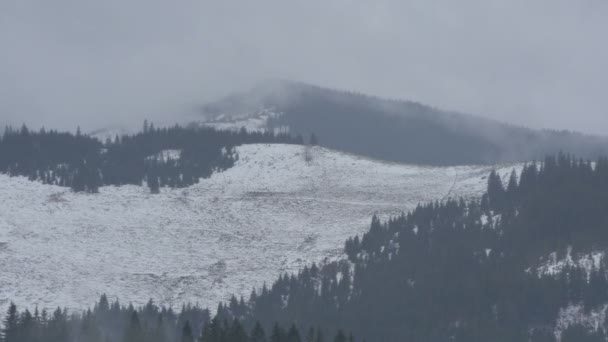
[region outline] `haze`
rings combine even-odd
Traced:
[[[203,103],[233,91],[243,90],[262,80],[277,78],[297,80],[324,86],[358,91],[386,97],[412,100],[442,108],[461,111],[533,127],[576,130],[603,135],[608,124],[606,85],[608,78],[608,19],[608,3],[604,0],[515,0],[505,1],[351,0],[172,1],[150,0],[0,0],[0,124],[27,124],[73,130],[78,125],[90,130],[111,125],[134,125],[146,118],[168,123],[191,117]]]

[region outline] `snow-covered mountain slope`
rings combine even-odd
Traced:
[[[411,209],[420,202],[459,196],[479,195],[484,189],[490,166],[478,166],[438,168],[385,163],[316,147],[310,148],[293,145],[247,145],[236,148],[240,158],[235,166],[187,189],[163,189],[160,195],[151,195],[145,186],[102,187],[99,194],[93,195],[71,193],[68,189],[0,175],[0,306],[3,310],[11,299],[21,306],[55,307],[62,304],[74,309],[89,307],[103,292],[138,305],[152,298],[162,304],[176,306],[188,301],[212,307],[233,293],[247,295],[252,288],[274,280],[280,273],[296,271],[305,264],[342,256],[343,241],[348,237],[366,231],[372,214],[388,215]],[[500,168],[506,175],[515,165],[505,165]]]

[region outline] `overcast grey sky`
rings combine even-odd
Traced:
[[[73,128],[77,123],[90,129],[118,122],[140,122],[145,117],[167,122],[222,94],[251,86],[257,81],[272,78],[293,79],[325,86],[355,90],[381,96],[414,100],[442,108],[462,111],[534,127],[562,128],[604,134],[608,125],[608,1],[604,0],[276,0],[176,0],[0,0],[0,122],[44,124],[48,127]]]

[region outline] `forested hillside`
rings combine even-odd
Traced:
[[[562,155],[526,167],[519,178],[514,174],[506,185],[493,172],[488,179],[488,192],[478,201],[451,200],[420,205],[416,210],[385,222],[373,218],[368,234],[348,240],[344,248],[349,260],[307,267],[297,275],[285,275],[269,287],[253,292],[249,304],[234,302],[219,309],[219,317],[242,317],[249,326],[259,319],[266,327],[278,320],[283,326],[294,322],[302,326],[321,326],[330,330],[342,327],[369,341],[556,341],[604,341],[608,322],[603,321],[608,303],[607,267],[602,253],[595,264],[567,264],[557,272],[544,272],[541,261],[552,252],[564,257],[567,253],[580,256],[608,249],[608,160],[603,159],[593,164]]]
[[[367,231],[370,217],[376,213],[384,218],[414,209],[418,203],[446,197],[477,197],[483,195],[487,176],[491,170],[489,166],[431,167],[386,163],[319,147],[285,144],[246,144],[234,147],[238,158],[233,166],[186,188],[162,189],[159,194],[151,194],[147,187],[138,185],[104,186],[94,195],[76,193],[67,188],[0,174],[0,258],[2,265],[0,278],[0,312],[4,311],[11,300],[21,307],[65,307],[77,310],[86,309],[102,292],[143,306],[152,297],[159,304],[178,307],[185,302],[197,302],[204,306],[215,307],[218,302],[229,299],[231,294],[247,295],[251,289],[273,281],[283,272],[296,272],[307,264],[342,255],[342,245],[347,238]],[[519,170],[524,165],[503,165],[496,170],[506,178],[512,166]]]
[[[32,312],[27,309],[19,311],[16,305],[11,304],[6,314],[0,336],[3,342],[66,342],[70,341],[89,342],[295,342],[355,342],[353,336],[340,331],[332,338],[325,338],[321,329],[312,327],[301,333],[295,325],[285,327],[275,324],[268,332],[257,322],[249,331],[237,320],[221,320],[217,317],[212,319],[209,310],[190,305],[184,306],[177,312],[170,308],[160,307],[152,301],[140,308],[135,308],[131,305],[125,306],[116,301],[111,303],[106,296],[102,295],[99,301],[94,307],[81,314],[68,312],[59,308],[50,313],[45,310]]]
[[[207,116],[224,115],[241,117],[263,109],[273,111],[276,115],[270,118],[268,125],[270,129],[283,129],[287,126],[293,134],[308,136],[315,132],[321,145],[330,148],[390,161],[434,165],[490,164],[500,162],[525,161],[544,158],[545,155],[563,152],[573,153],[581,157],[593,159],[608,154],[608,139],[582,135],[574,132],[538,130],[515,126],[470,115],[441,110],[415,102],[383,99],[352,92],[334,90],[301,83],[283,81],[261,84],[248,92],[232,95],[204,107],[204,112]]]
[[[79,129],[75,134],[50,130],[33,131],[24,126],[20,130],[7,127],[0,140],[0,172],[15,176],[25,176],[49,184],[71,187],[74,191],[95,193],[103,185],[147,184],[153,192],[158,192],[161,187],[184,187],[197,183],[199,179],[209,177],[212,172],[224,170],[232,166],[237,156],[234,150],[235,146],[248,143],[301,143],[302,139],[283,134],[239,131],[221,131],[193,125],[186,127],[155,128],[153,124],[145,122],[143,131],[137,134],[117,136],[102,142],[92,137],[81,134]]]
[[[108,304],[104,298],[89,314],[71,316],[59,309],[52,315],[17,311],[12,305],[4,322],[4,341],[37,341],[26,336],[33,331],[54,337],[50,341],[68,341],[81,334],[93,334],[82,341],[97,341],[100,335],[111,341],[140,341],[166,336],[167,341],[191,341],[200,332],[203,341],[260,341],[245,333],[264,330],[269,334],[268,341],[301,341],[298,331],[311,331],[306,341],[316,341],[318,336],[336,336],[335,341],[347,341],[343,330],[368,341],[564,341],[606,341],[608,298],[608,282],[605,255],[608,245],[608,158],[592,163],[560,155],[525,167],[519,175],[514,172],[506,183],[494,171],[489,175],[487,193],[477,200],[451,199],[419,205],[415,210],[384,222],[374,216],[368,233],[347,240],[344,249],[347,259],[310,265],[295,275],[285,274],[270,286],[254,290],[248,300],[233,298],[227,304],[220,303],[213,321],[208,311],[186,306],[180,314],[151,305],[138,310]],[[103,329],[89,331],[93,318]],[[162,333],[157,333],[159,324],[167,324]]]

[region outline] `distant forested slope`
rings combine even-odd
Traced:
[[[79,132],[73,133],[48,130],[33,131],[24,126],[19,129],[8,127],[0,138],[0,172],[15,176],[25,176],[45,183],[69,187],[78,192],[97,192],[99,187],[104,185],[147,184],[154,193],[161,187],[184,187],[197,183],[199,179],[208,177],[215,171],[219,171],[232,167],[237,157],[233,146],[249,143],[301,143],[302,139],[283,134],[237,131],[220,131],[209,128],[195,126],[183,127],[157,128],[146,122],[143,131],[137,134],[117,136],[103,142]]]
[[[608,154],[608,139],[582,135],[578,133],[534,130],[502,123],[469,115],[444,111],[413,102],[381,99],[356,93],[333,90],[300,83],[288,82],[271,82],[258,86],[249,92],[232,95],[204,107],[204,112],[209,115],[218,114],[239,114],[251,113],[261,108],[270,108],[281,115],[270,120],[270,127],[288,127],[292,133],[307,136],[315,133],[321,146],[390,161],[437,165],[477,164],[541,159],[548,154],[555,154],[561,151],[578,155],[582,157],[595,158]]]

